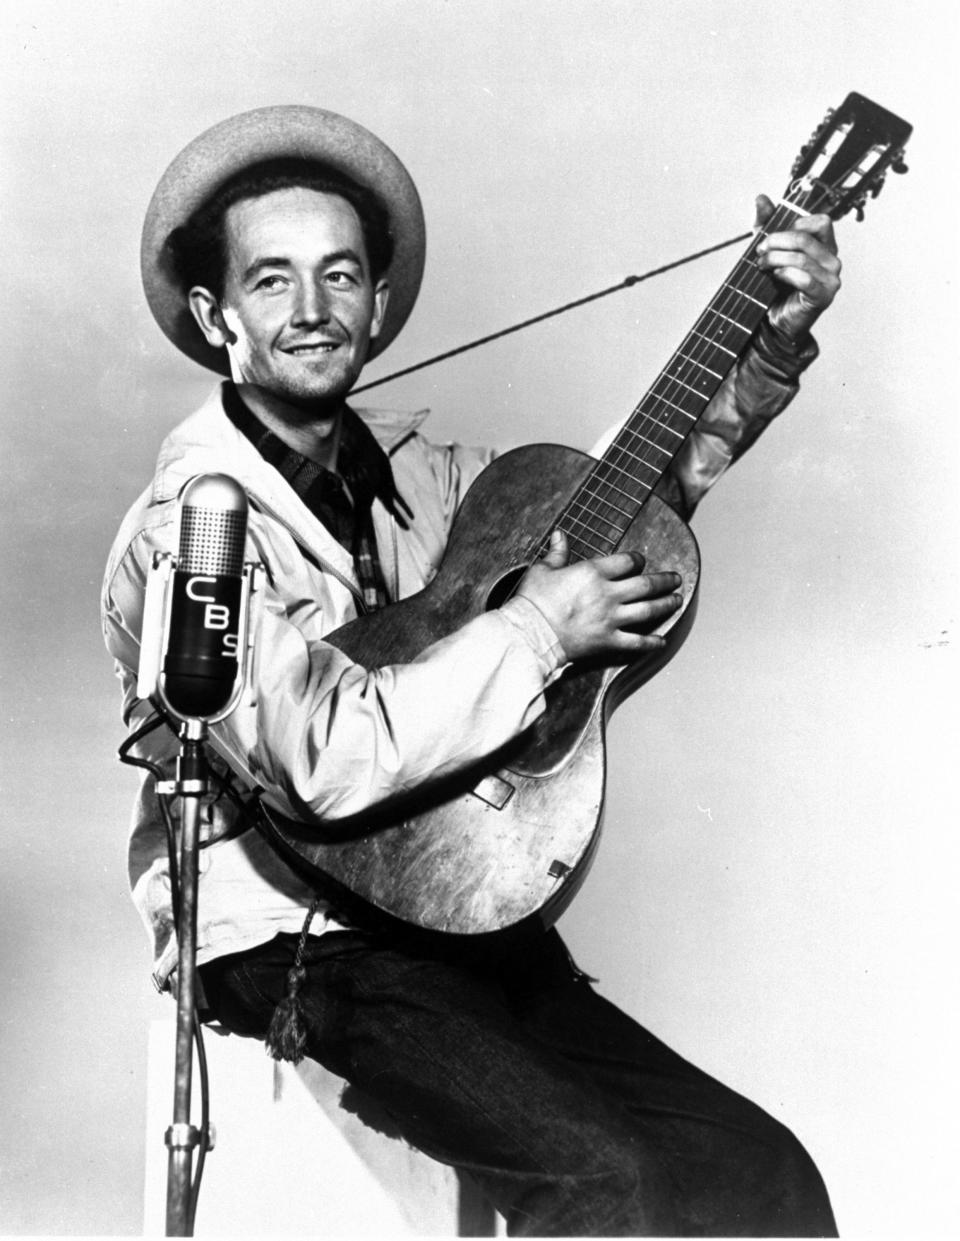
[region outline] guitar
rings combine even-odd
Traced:
[[[535,724],[484,763],[359,822],[316,825],[294,822],[265,807],[265,829],[277,848],[347,910],[354,908],[431,931],[475,936],[504,930],[533,917],[548,925],[566,908],[584,880],[598,843],[605,780],[604,726],[614,707],[673,658],[691,628],[696,608],[699,555],[694,537],[680,517],[654,493],[660,479],[781,290],[754,262],[758,233],[600,461],[568,448],[543,443],[515,450],[495,460],[470,488],[457,515],[439,572],[427,589],[382,611],[363,616],[326,639],[364,667],[409,662],[430,644],[507,599],[527,567],[544,552],[552,528],[567,532],[571,562],[621,549],[641,553],[651,569],[677,571],[683,582],[681,608],[654,629],[667,639],[662,649],[621,664],[577,663],[546,691],[547,709]],[[800,152],[785,193],[765,229],[786,230],[802,215],[824,212],[837,219],[878,193],[888,169],[904,173],[903,149],[912,127],[854,92],[823,122]]]

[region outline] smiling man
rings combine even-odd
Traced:
[[[258,829],[256,799],[323,832],[466,769],[521,734],[545,709],[544,691],[573,662],[655,652],[664,639],[646,631],[680,605],[676,573],[648,571],[628,552],[569,563],[565,538],[555,531],[546,558],[529,568],[513,597],[428,647],[412,663],[362,668],[326,639],[341,624],[420,590],[436,573],[459,501],[492,454],[428,441],[420,432],[421,415],[354,409],[347,399],[364,363],[394,340],[416,300],[426,251],[420,200],[405,168],[377,138],[349,120],[318,109],[286,106],[236,116],[200,136],[166,170],[147,213],[142,250],[144,287],[158,324],[184,354],[229,378],[164,442],[153,481],[127,515],[109,558],[103,593],[104,632],[123,691],[125,721],[144,731],[139,750],[163,774],[173,769],[176,735],[136,689],[145,582],[155,553],[176,551],[178,493],[189,477],[211,470],[234,475],[251,499],[248,555],[266,566],[266,604],[257,642],[255,697],[210,730],[221,791],[206,809],[199,900],[198,956],[208,1007],[227,1028],[266,1040],[275,1055],[309,1055],[375,1097],[408,1140],[442,1161],[470,1170],[517,1235],[830,1235],[834,1226],[826,1191],[806,1151],[779,1123],[681,1058],[604,999],[572,963],[556,931],[522,923],[505,941],[469,943],[386,926],[314,889]],[[663,479],[660,493],[688,517],[705,491],[789,401],[815,351],[808,329],[837,292],[839,267],[829,220],[811,216],[770,239],[763,262],[785,288]],[[166,842],[154,774],[145,775],[129,848],[134,899],[153,937],[156,984],[168,989],[176,963]]]

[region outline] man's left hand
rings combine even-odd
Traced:
[[[789,231],[770,233],[757,247],[759,265],[790,289],[769,308],[768,317],[773,326],[796,342],[805,337],[818,317],[831,303],[840,287],[841,264],[838,256],[832,221],[828,215],[800,216]],[[762,227],[771,217],[775,209],[772,201],[764,195],[757,197],[757,224]]]

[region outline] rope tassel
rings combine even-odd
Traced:
[[[286,976],[284,997],[277,1004],[271,1019],[265,1041],[268,1053],[277,1061],[288,1061],[297,1065],[304,1057],[307,1040],[307,1028],[299,992],[306,977],[306,970],[302,962],[311,924],[319,906],[320,898],[316,896],[310,906],[301,932],[293,962]]]

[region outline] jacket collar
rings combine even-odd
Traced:
[[[152,499],[157,503],[175,498],[183,484],[195,474],[210,471],[232,473],[244,486],[255,477],[258,488],[262,480],[258,465],[262,465],[262,459],[253,446],[229,421],[223,409],[223,385],[218,385],[196,412],[181,423],[166,437],[161,446],[155,475]],[[383,408],[356,408],[356,412],[370,429],[381,446],[390,455],[417,430],[428,415],[429,410],[401,411]]]
[[[153,482],[152,503],[162,503],[174,500],[189,479],[199,473],[220,472],[233,476],[248,493],[252,503],[281,520],[305,546],[322,548],[324,557],[347,579],[355,585],[355,576],[351,557],[307,508],[278,472],[264,460],[250,441],[231,423],[223,408],[223,385],[218,385],[199,409],[174,429],[162,443]],[[364,420],[389,456],[422,424],[429,411],[406,412],[383,409],[356,409],[357,414]]]

